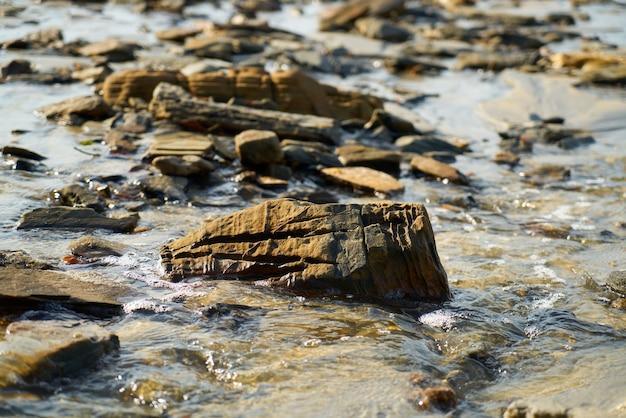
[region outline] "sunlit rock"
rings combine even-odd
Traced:
[[[94,368],[105,354],[110,353],[119,348],[119,339],[96,324],[78,321],[69,321],[51,320],[33,321],[27,320],[11,323],[6,330],[6,337],[0,344],[0,387],[7,387],[35,381],[47,381],[59,377],[69,377],[85,373]]]
[[[446,274],[440,262],[427,212],[422,204],[383,202],[364,204],[329,204],[317,205],[289,199],[280,199],[271,201],[216,219],[200,229],[163,246],[161,250],[162,263],[167,276],[174,281],[193,276],[201,276],[212,279],[234,279],[254,281],[258,284],[291,288],[297,290],[331,290],[389,300],[417,300],[440,302],[449,299],[450,295]]]

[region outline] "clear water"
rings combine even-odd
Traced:
[[[331,80],[345,87],[362,86],[390,95],[391,85],[438,95],[409,110],[442,132],[470,142],[473,151],[455,164],[475,181],[471,189],[403,176],[406,192],[398,200],[425,202],[435,229],[438,249],[450,279],[455,299],[433,311],[402,310],[355,302],[304,298],[234,282],[172,284],[159,280],[158,249],[161,244],[197,228],[202,219],[228,213],[231,209],[167,205],[140,211],[141,224],[149,229],[139,234],[101,234],[130,246],[126,255],[97,266],[62,267],[80,273],[97,272],[108,280],[129,284],[139,295],[126,300],[126,315],[100,324],[119,336],[122,348],[93,372],[40,387],[0,392],[0,415],[33,416],[273,416],[402,417],[423,414],[408,401],[411,374],[420,371],[450,383],[460,397],[455,416],[501,416],[504,408],[516,399],[538,398],[557,401],[581,416],[626,416],[626,322],[624,312],[610,308],[587,279],[602,283],[613,270],[625,269],[626,133],[626,96],[612,89],[544,88],[561,84],[510,72],[499,74],[447,72],[437,78],[399,80],[381,72],[346,80]],[[23,249],[35,257],[58,264],[77,232],[15,230],[20,214],[42,204],[50,191],[85,176],[124,174],[132,178],[130,168],[138,162],[147,142],[133,159],[110,157],[102,146],[79,146],[89,133],[56,126],[33,115],[38,106],[91,92],[89,86],[40,86],[11,83],[0,85],[0,140],[47,155],[46,170],[37,174],[0,169],[0,249]],[[174,24],[175,18],[167,14],[135,15],[127,5],[105,5],[103,10],[15,1],[28,7],[27,15],[40,25],[26,25],[16,18],[0,19],[0,39],[9,39],[51,24],[64,27],[66,41],[80,37],[96,40],[115,35],[149,45],[156,40],[141,27],[157,30]],[[593,130],[597,144],[570,151],[540,145],[513,170],[489,162],[498,148],[497,133],[504,116],[526,120],[530,111],[566,116],[568,126]],[[625,8],[612,4],[582,8],[593,17],[576,28],[624,46]],[[519,180],[519,172],[549,162],[571,167],[571,180],[535,188]],[[270,16],[274,25],[310,33],[322,4],[304,5],[302,15],[290,22],[291,9]],[[224,21],[230,10],[205,3],[190,8],[189,23],[200,16]],[[248,309],[223,317],[206,317],[201,308],[212,303],[247,305]],[[27,57],[42,67],[70,65],[71,59],[34,56]],[[478,207],[466,208],[453,204],[471,194]],[[554,9],[567,9],[567,1],[544,2]],[[19,55],[0,50],[0,63]],[[365,201],[373,198],[344,195],[343,200]],[[516,84],[532,94],[514,96]],[[19,136],[10,134],[15,128],[29,131]],[[484,7],[506,4],[490,0]]]

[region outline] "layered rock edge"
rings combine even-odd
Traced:
[[[279,199],[269,201],[216,219],[186,236],[164,245],[161,249],[162,264],[167,278],[176,281],[195,276],[201,276],[208,279],[235,279],[252,281],[260,285],[282,287],[298,290],[324,290],[380,299],[422,301],[438,303],[448,300],[451,296],[446,273],[439,259],[431,224],[425,206],[419,203],[378,202],[363,204],[315,204],[289,199]]]

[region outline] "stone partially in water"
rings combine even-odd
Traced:
[[[578,414],[571,414],[568,408],[556,401],[542,399],[531,401],[521,400],[515,401],[508,406],[503,416],[505,418],[567,418]]]
[[[469,179],[462,173],[455,168],[447,164],[428,157],[416,156],[410,162],[411,166],[414,170],[439,179],[444,179],[456,184],[463,185],[469,185]]]
[[[16,229],[32,229],[36,228],[61,229],[101,229],[110,230],[114,232],[131,232],[136,227],[139,217],[136,213],[129,216],[121,218],[110,218],[100,214],[92,209],[86,208],[49,207],[51,208],[37,208],[23,214]]]
[[[620,294],[624,297],[626,297],[626,270],[617,271],[611,272],[607,280],[607,284],[610,288],[613,291]]]
[[[68,246],[69,250],[73,255],[90,259],[95,258],[99,258],[107,256],[121,256],[126,246],[124,244],[93,236],[84,236],[71,242]]]
[[[450,298],[447,276],[440,262],[427,212],[422,204],[383,202],[360,205],[356,204],[328,204],[318,205],[288,199],[270,201],[217,219],[198,230],[163,246],[161,250],[162,264],[169,279],[178,280],[193,276],[202,276],[212,279],[237,279],[254,281],[258,284],[302,290],[330,290],[391,301],[396,300],[442,302]]]
[[[46,321],[21,321],[12,323],[7,327],[5,340],[0,342],[0,387],[9,387],[35,381],[47,381],[59,377],[71,377],[85,372],[95,367],[103,356],[119,348],[119,338],[95,324],[77,321],[44,320]]]
[[[439,382],[423,373],[418,372],[411,374],[410,381],[412,388],[408,399],[419,409],[425,411],[435,410],[445,412],[447,412],[455,408],[457,404],[457,396],[453,389],[448,384],[443,382]]]
[[[36,111],[49,119],[53,119],[65,124],[81,124],[85,120],[103,120],[115,114],[100,96],[83,96],[81,97],[71,98],[58,103],[52,104],[41,107]]]
[[[195,175],[202,174],[214,171],[215,169],[214,165],[209,161],[197,155],[185,155],[181,157],[175,156],[161,156],[156,158],[152,161],[152,165],[158,169],[163,175],[167,175],[187,177]]]
[[[52,271],[53,266],[34,259],[21,252],[15,251],[2,251],[0,255],[0,314],[7,314],[21,313],[27,310],[41,309],[50,303],[57,304],[74,311],[102,317],[107,317],[120,314],[123,308],[117,299],[130,293],[128,288],[117,285],[107,285],[104,281],[82,280],[58,271]]]

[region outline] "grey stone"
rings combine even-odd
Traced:
[[[38,208],[22,214],[17,229],[32,229],[36,228],[53,229],[73,229],[86,230],[101,229],[110,230],[114,232],[130,232],[136,227],[139,217],[136,213],[129,216],[121,218],[110,218],[100,214],[92,209],[85,208],[51,207],[49,208]]]

